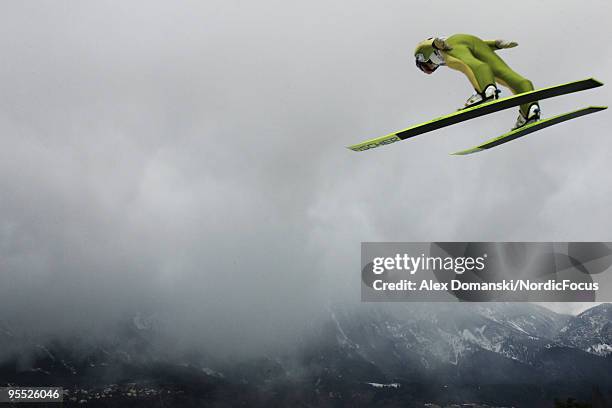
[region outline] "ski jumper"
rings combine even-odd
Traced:
[[[500,49],[513,47],[518,44],[497,40],[485,41],[475,36],[466,34],[456,34],[437,42],[432,39],[421,42],[414,54],[420,52],[426,56],[441,56],[443,60],[439,65],[446,65],[450,68],[462,72],[467,77],[477,92],[481,95],[488,86],[498,83],[508,88],[515,94],[534,90],[533,83],[510,68],[495,52]],[[521,105],[521,113],[526,116],[530,106],[536,102]]]

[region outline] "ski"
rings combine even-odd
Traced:
[[[598,87],[603,85],[603,83],[593,78],[590,78],[582,80],[568,83],[514,95],[485,103],[457,111],[447,115],[439,117],[427,122],[416,125],[400,131],[350,146],[348,148],[354,151],[363,151],[389,144],[458,123],[530,102],[554,97]]]
[[[523,136],[562,122],[607,109],[607,106],[591,106],[545,119],[532,123],[518,129],[509,132],[501,136],[491,139],[480,145],[473,148],[453,153],[453,155],[466,155],[479,152],[488,149],[492,148],[516,139]]]

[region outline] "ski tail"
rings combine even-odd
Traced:
[[[590,106],[562,114],[538,121],[517,129],[511,131],[505,134],[487,141],[473,148],[452,153],[452,155],[466,155],[475,153],[495,147],[536,131],[573,119],[586,115],[598,112],[607,109],[607,106]]]

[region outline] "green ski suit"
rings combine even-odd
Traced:
[[[466,34],[456,34],[445,39],[433,38],[424,41],[418,45],[414,55],[421,53],[427,62],[433,54],[443,57],[443,64],[466,75],[477,92],[482,93],[487,86],[498,83],[508,88],[515,94],[530,91],[534,89],[532,82],[512,70],[495,52],[502,48],[510,48],[516,46],[516,43],[508,43],[501,40],[484,41],[475,36]],[[521,113],[526,114],[534,102],[521,106]]]

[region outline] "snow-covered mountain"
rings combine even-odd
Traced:
[[[349,406],[383,395],[391,401],[388,406],[402,406],[400,402],[410,401],[431,402],[434,397],[439,404],[476,401],[532,406],[559,396],[587,398],[594,386],[601,388],[604,395],[612,391],[612,304],[602,304],[575,316],[561,315],[537,305],[525,303],[412,303],[336,305],[329,308],[327,318],[306,324],[309,328],[291,348],[245,361],[220,361],[207,347],[185,354],[176,354],[167,348],[168,342],[157,342],[164,325],[156,318],[138,315],[128,319],[106,338],[96,342],[87,338],[46,341],[22,337],[7,325],[0,325],[0,350],[9,352],[9,357],[0,362],[0,383],[41,384],[57,384],[81,387],[103,386],[114,390],[116,398],[126,398],[134,392],[134,384],[143,384],[149,395],[159,394],[155,387],[169,387],[170,395],[180,385],[183,395],[192,395],[197,404],[214,398],[198,390],[204,390],[234,398],[241,392],[273,405],[277,395],[286,395],[299,401],[310,397],[312,406],[339,399]]]
[[[604,356],[612,353],[612,304],[601,304],[585,311],[577,316],[569,320],[567,324],[560,331],[557,337],[558,342],[569,347],[577,348],[596,355]]]
[[[603,356],[587,345],[601,344],[601,332],[606,333],[611,320],[605,312],[610,306],[599,306],[576,317],[558,314],[540,306],[526,303],[471,303],[433,304],[402,303],[398,304],[363,304],[356,308],[331,307],[329,321],[320,331],[314,332],[301,362],[314,379],[329,384],[366,383],[410,385],[414,399],[421,395],[447,395],[450,400],[466,400],[465,391],[470,395],[479,395],[484,401],[512,402],[520,406],[539,406],[553,397],[562,395],[573,396],[590,394],[592,387],[602,387],[610,391],[612,383],[612,358]],[[584,348],[562,341],[562,333],[587,319],[596,329],[582,331]],[[422,390],[414,384],[428,384],[428,389],[419,394]]]
[[[425,369],[441,364],[457,365],[462,358],[470,355],[477,351],[488,351],[510,359],[528,363],[533,359],[535,353],[548,346],[555,335],[568,321],[569,317],[557,314],[541,307],[527,304],[465,304],[401,304],[394,308],[370,310],[333,311],[332,316],[338,330],[339,341],[353,347],[364,355],[375,354],[380,351],[386,355],[390,352],[400,355],[408,354],[417,358],[420,365]],[[383,339],[387,344],[387,348],[376,345]]]

